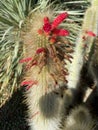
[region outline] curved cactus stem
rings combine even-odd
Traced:
[[[69,71],[69,75],[67,79],[68,81],[68,87],[71,88],[77,88],[78,82],[79,84],[80,74],[81,70],[85,60],[85,56],[88,57],[89,57],[89,54],[91,50],[94,40],[96,35],[98,35],[98,10],[98,6],[96,5],[97,1],[93,1],[92,5],[87,10],[85,14],[84,20],[83,24],[82,29],[79,35],[77,36],[76,45],[75,51],[73,57],[74,57],[71,65],[70,66]]]

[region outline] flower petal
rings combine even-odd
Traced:
[[[31,80],[27,81],[23,81],[21,84],[21,86],[26,85],[33,85],[39,83],[36,81]]]
[[[21,59],[19,62],[21,63],[28,62],[32,60],[32,57],[28,57],[28,58]]]
[[[43,47],[39,48],[36,50],[37,55],[38,54],[39,54],[43,52],[45,52],[45,48]]]
[[[44,32],[49,33],[50,32],[52,28],[50,23],[47,23],[43,25],[43,28]]]
[[[64,19],[68,17],[68,13],[66,12],[64,13],[62,13],[57,16],[52,23],[52,29],[56,28]]]
[[[96,35],[94,32],[90,31],[86,31],[87,35],[90,36],[91,36],[95,37]]]
[[[64,29],[54,29],[53,32],[53,34],[60,36],[68,36],[69,35],[69,31]]]
[[[48,17],[44,17],[44,24],[49,23],[50,23],[49,20],[49,18]]]

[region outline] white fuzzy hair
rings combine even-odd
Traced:
[[[77,107],[71,111],[68,117],[67,116],[67,120],[65,120],[65,128],[62,130],[92,130],[93,126],[94,121],[93,123],[92,120],[92,119],[90,114],[87,108],[83,106],[78,106],[80,107]]]
[[[36,86],[36,84],[31,87],[26,93],[26,102],[28,106],[28,116],[29,116],[28,120],[30,128],[30,130],[60,130],[60,127],[61,123],[60,125],[61,117],[60,113],[61,111],[61,107],[62,103],[60,97],[55,97],[55,96],[54,92],[51,96],[52,91],[54,88],[54,84],[52,80],[53,79],[49,79],[49,75],[47,71],[46,74],[46,80],[42,80],[44,79],[44,75],[42,74],[41,73],[39,77],[37,74],[38,70],[37,71],[37,66],[32,72],[32,77],[30,74],[30,78],[31,76],[33,80],[38,80],[38,84]],[[51,86],[50,87],[50,89],[45,87],[48,85]],[[48,93],[46,94],[45,95],[46,89],[48,89]],[[50,83],[48,82],[48,84],[47,84],[47,81],[51,81],[50,82]]]

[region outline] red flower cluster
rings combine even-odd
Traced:
[[[65,18],[69,17],[68,16],[68,13],[66,12],[64,13],[62,13],[57,16],[53,21],[52,24],[50,21],[48,17],[44,17],[44,24],[41,30],[40,28],[38,31],[39,34],[45,34],[49,36],[51,36],[50,41],[50,42],[54,43],[56,40],[57,36],[68,36],[69,35],[69,31],[64,29],[61,29],[57,28],[59,24],[63,22]]]

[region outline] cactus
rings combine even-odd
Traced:
[[[1,1],[0,2],[0,44],[0,67],[1,65],[0,72],[0,106],[2,106],[11,96],[20,86],[23,74],[23,65],[18,62],[23,58],[24,47],[23,40],[23,33],[22,35],[24,23],[28,23],[29,18],[30,14],[33,14],[33,12],[39,9],[42,12],[48,9],[49,7],[46,5],[50,2],[49,1],[41,0],[42,1],[39,0],[35,2],[31,0],[25,0],[21,1],[15,0],[14,1],[8,0],[7,3],[5,0]],[[81,23],[81,18],[77,18],[84,15],[85,14],[80,12],[82,12],[82,10],[78,11],[71,11],[69,10],[68,12],[70,16],[68,17],[70,18],[66,19],[66,24],[62,23],[61,24],[63,27],[70,31],[70,36],[69,34],[68,38],[70,42],[74,42],[76,35],[80,28],[79,24]],[[59,2],[55,4],[50,4],[50,6],[54,6],[51,8],[55,8],[53,18],[59,13],[63,12],[63,8],[65,7],[60,6],[59,10],[57,9]],[[64,2],[65,5],[70,5],[70,2]],[[80,23],[78,24],[77,25],[77,20]],[[80,1],[78,2],[81,4],[82,4]],[[88,2],[84,2],[82,3],[86,3]]]
[[[66,58],[66,60],[71,61],[72,56],[69,54],[73,52],[72,45],[64,36],[68,36],[69,32],[65,29],[60,28],[60,24],[68,17],[68,13],[66,12],[59,14],[54,20],[50,14],[52,14],[53,15],[51,11],[48,10],[48,12],[41,13],[37,11],[30,15],[25,24],[24,25],[23,33],[24,53],[25,58],[19,61],[22,63],[26,62],[27,63],[24,74],[23,81],[21,84],[23,87],[23,85],[27,85],[27,97],[26,101],[28,105],[29,111],[28,109],[29,117],[29,122],[31,126],[31,129],[36,129],[34,130],[41,129],[39,130],[50,129],[55,129],[59,130],[60,128],[60,121],[61,101],[61,97],[56,95],[55,92],[57,89],[61,89],[61,87],[65,86],[67,81],[66,80],[67,70],[66,68],[64,59]],[[37,18],[39,20],[36,25]]]
[[[62,100],[60,95],[54,95],[57,90],[61,91],[62,87],[65,87],[67,82],[66,77],[68,73],[66,65],[68,61],[71,62],[71,60],[72,56],[69,54],[73,52],[73,44],[68,41],[66,37],[63,36],[68,36],[69,34],[68,30],[62,28],[60,25],[68,16],[67,12],[64,12],[58,15],[57,17],[53,18],[53,13],[52,11],[48,9],[49,10],[44,12],[44,11],[40,13],[40,10],[32,13],[29,15],[23,26],[23,29],[21,33],[21,37],[23,35],[22,40],[24,44],[24,58],[19,62],[21,63],[25,63],[26,61],[26,65],[24,73],[23,81],[20,86],[27,86],[27,92],[26,96],[27,96],[26,102],[28,105],[28,111],[29,117],[28,121],[30,125],[31,130],[35,130],[39,129],[43,130],[45,129],[60,130],[62,117],[61,114],[62,104]],[[36,25],[37,18],[39,20]]]
[[[98,32],[97,34],[98,29],[97,25],[98,21],[98,9],[97,11],[98,5],[98,0],[93,0],[91,3],[91,5],[87,10],[84,17],[84,21],[80,33],[77,38],[76,43],[76,48],[73,50],[75,51],[73,55],[72,65],[71,63],[70,65],[69,72],[68,78],[67,76],[68,83],[67,85],[70,90],[73,91],[75,97],[77,94],[77,99],[72,98],[73,103],[71,103],[71,106],[74,106],[84,102],[84,105],[84,106],[81,106],[81,105],[77,107],[74,109],[74,107],[71,111],[69,107],[68,109],[70,110],[67,118],[65,118],[65,122],[64,129],[68,130],[87,129],[97,129],[93,127],[94,124],[92,123],[96,122],[98,116],[96,111],[97,109],[97,105],[95,105],[98,95],[98,75],[97,71],[98,67],[97,59],[98,55],[97,48],[98,50],[98,43],[97,38]],[[87,120],[81,120],[81,115],[77,115],[81,113],[81,112],[84,113],[85,119],[88,118]],[[90,89],[89,86],[90,88],[93,84],[93,89]],[[85,106],[85,105],[90,107],[88,108],[83,107]],[[92,115],[90,115],[89,110],[92,112]],[[67,102],[65,97],[65,104]],[[82,96],[79,96],[79,94],[82,94]],[[90,108],[93,105],[94,108]],[[94,122],[93,120],[92,117],[94,117]],[[80,91],[82,90],[83,92],[81,93]],[[67,109],[66,106],[65,109]],[[76,118],[79,117],[78,119]],[[87,114],[88,112],[88,116]],[[88,121],[89,119],[89,123]]]
[[[90,114],[90,113],[86,107],[80,106],[78,107],[77,107],[71,111],[68,117],[65,122],[65,129],[63,130],[80,130],[78,129],[83,130],[83,129],[86,130],[92,130],[93,129],[94,121],[93,123],[92,118]]]
[[[80,72],[83,66],[87,59],[89,59],[91,55],[90,55],[93,45],[94,40],[97,35],[97,23],[98,15],[97,6],[96,1],[93,1],[92,4],[87,10],[84,17],[84,21],[82,27],[82,28],[79,35],[77,36],[76,45],[77,43],[75,50],[72,63],[70,66],[69,73],[69,75],[67,79],[69,81],[68,83],[68,87],[71,88],[75,88],[77,87],[80,76]]]
[[[75,104],[75,100],[73,100],[74,98],[74,93],[69,89],[69,90],[65,91],[64,98],[64,108],[65,110],[64,115],[65,117],[63,119],[63,128],[61,129],[66,130],[80,130],[78,129],[83,130],[83,129],[86,130],[92,130],[94,127],[95,122],[94,122],[89,110],[85,104],[79,105],[78,106]],[[75,98],[77,98],[80,96],[76,94],[75,96],[76,96]],[[72,107],[74,108],[70,108],[70,106]]]
[[[6,101],[19,86],[27,88],[25,94],[26,98],[25,102],[28,106],[28,122],[31,130],[60,130],[64,129],[68,130],[71,129],[76,130],[80,128],[83,129],[92,129],[93,127],[92,118],[87,108],[81,105],[80,107],[73,107],[73,111],[69,108],[71,100],[71,105],[76,105],[78,104],[76,99],[74,99],[74,93],[73,88],[77,90],[81,76],[81,71],[85,63],[89,62],[92,51],[93,45],[94,40],[97,34],[97,1],[93,1],[91,7],[89,7],[85,14],[83,26],[81,32],[79,24],[81,24],[81,20],[77,23],[79,15],[82,15],[83,13],[76,11],[64,11],[62,10],[64,7],[57,8],[52,5],[48,6],[49,1],[41,0],[38,1],[38,5],[33,2],[29,0],[12,0],[14,1],[8,0],[7,2],[4,0],[0,2],[0,29],[0,49],[1,53],[0,58],[1,69],[0,75],[1,77],[0,82],[1,86],[0,91],[1,97],[2,95],[1,105]],[[70,89],[73,95],[67,99],[66,86],[67,86],[69,91]],[[69,124],[71,121],[76,123],[73,128],[73,124]],[[81,113],[85,114],[83,118],[81,118]],[[65,118],[67,113],[67,119],[63,119],[63,115]],[[76,35],[80,30],[80,34],[78,36]],[[74,49],[74,40],[76,46]],[[62,129],[62,123],[65,126]],[[84,117],[86,119],[83,121]],[[69,115],[67,112],[68,109]],[[76,104],[74,103],[76,100]],[[87,123],[87,125],[84,124]],[[78,15],[78,16],[73,15]]]

